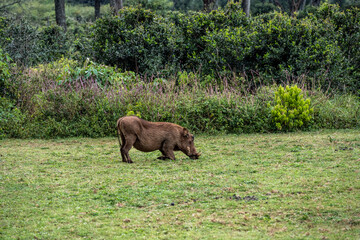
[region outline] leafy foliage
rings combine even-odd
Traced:
[[[50,62],[58,59],[67,53],[69,46],[66,35],[60,27],[56,26],[50,26],[39,29],[33,26],[25,19],[22,19],[18,21],[3,20],[0,24],[0,34],[8,36],[0,41],[0,45],[10,56],[16,63],[28,66],[34,65],[39,63]]]
[[[48,27],[40,28],[39,35],[36,42],[38,50],[37,56],[39,62],[50,62],[58,59],[64,56],[68,49],[67,37],[62,28],[58,26],[50,26]]]
[[[273,105],[271,111],[271,116],[272,120],[275,124],[278,130],[287,130],[298,129],[310,122],[312,113],[313,113],[313,108],[310,108],[310,99],[305,100],[301,89],[295,85],[291,87],[286,86],[285,90],[281,85],[275,93]],[[269,102],[269,107],[271,106]]]
[[[0,47],[0,97],[2,96],[9,95],[8,82],[11,76],[10,67],[11,63],[11,59],[7,53],[4,53],[2,49]]]
[[[160,72],[166,66],[171,66],[174,55],[171,46],[171,41],[175,41],[177,35],[174,31],[176,30],[172,24],[168,24],[162,17],[157,16],[150,11],[139,8],[123,8],[116,17],[108,16],[98,20],[95,24],[93,33],[94,43],[93,47],[95,58],[104,63],[110,65],[116,65],[123,69],[145,73],[156,74]]]
[[[311,84],[312,79],[316,79],[323,90],[329,87],[342,91],[350,91],[355,93],[359,90],[358,75],[358,64],[359,48],[351,47],[352,40],[356,46],[359,39],[359,14],[357,9],[342,11],[334,5],[324,4],[313,13],[309,13],[298,17],[291,17],[286,14],[277,12],[261,15],[252,19],[246,18],[239,4],[234,3],[228,5],[222,10],[213,11],[209,13],[196,12],[182,13],[173,12],[165,18],[147,10],[136,8],[126,8],[120,11],[120,15],[115,17],[109,16],[98,21],[94,24],[93,47],[95,56],[100,62],[136,72],[142,74],[165,74],[174,73],[180,71],[199,72],[205,80],[206,76],[243,75],[252,75],[254,71],[269,85],[275,80],[277,84],[281,84],[285,72],[298,76],[305,74],[310,76],[307,84]]]
[[[23,137],[24,135],[22,134],[23,124],[25,120],[26,115],[22,113],[20,109],[15,106],[13,102],[7,98],[0,96],[0,140],[1,138],[10,137]]]
[[[73,27],[65,35],[60,28],[52,26],[38,29],[30,25],[25,21],[13,22],[8,19],[0,19],[0,35],[5,36],[0,42],[0,46],[17,62],[30,66],[59,59],[63,56],[85,62],[87,58],[94,61],[144,75],[152,75],[160,77],[168,77],[180,71],[200,73],[202,81],[227,76],[234,76],[248,80],[250,76],[259,76],[264,84],[281,83],[285,73],[297,76],[308,75],[307,84],[311,85],[315,78],[322,91],[331,88],[339,91],[357,93],[360,88],[359,78],[360,46],[357,45],[360,40],[359,28],[360,16],[357,8],[342,10],[337,6],[326,3],[311,11],[292,16],[278,12],[264,14],[251,18],[245,16],[239,3],[231,3],[220,9],[209,13],[201,12],[190,12],[186,13],[172,12],[164,16],[150,10],[138,7],[123,8],[116,17],[108,15],[97,20],[91,27],[79,25]]]

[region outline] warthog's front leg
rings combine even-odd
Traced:
[[[160,150],[163,155],[164,156],[158,157],[158,159],[163,160],[170,159],[175,160],[175,156],[173,150],[174,148],[175,147],[170,144],[166,142],[164,142],[163,146],[162,144],[162,149]]]
[[[156,159],[163,160],[171,159],[172,158],[168,157],[166,153],[162,150],[160,150],[162,154],[163,155],[159,157]]]
[[[160,150],[162,154],[163,155],[159,157],[156,159],[164,160],[168,159],[165,157],[165,153],[161,150]]]

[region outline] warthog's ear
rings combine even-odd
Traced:
[[[187,138],[189,135],[189,131],[185,128],[183,128],[183,137]]]

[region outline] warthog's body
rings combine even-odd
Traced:
[[[163,155],[158,159],[167,159],[167,158],[175,160],[174,151],[181,151],[191,158],[196,159],[201,155],[196,152],[194,145],[194,136],[185,128],[173,123],[163,122],[150,122],[134,116],[126,116],[121,118],[117,122],[117,129],[122,160],[124,162],[133,163],[128,153],[132,146],[141,151],[145,152],[149,152],[157,150],[160,150]],[[120,141],[121,136],[121,143]]]

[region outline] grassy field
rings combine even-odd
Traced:
[[[287,239],[360,239],[360,130],[331,131],[305,132],[307,133],[199,136],[194,141],[202,156],[199,160],[191,160],[181,153],[177,153],[177,161],[156,160],[160,152],[144,153],[134,150],[129,151],[135,164],[121,163],[117,138],[90,139],[82,138],[47,140],[0,140],[0,239],[227,239],[235,238],[258,239],[280,238]]]

